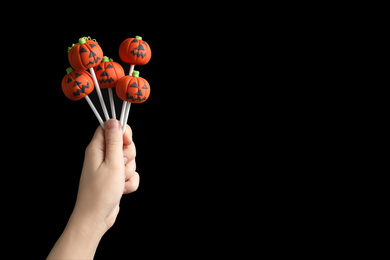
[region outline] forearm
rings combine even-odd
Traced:
[[[97,223],[91,219],[86,218],[78,215],[74,212],[70,218],[68,223],[65,229],[60,237],[57,241],[50,253],[47,259],[93,259],[95,253],[98,245],[101,238],[104,234],[104,228],[101,227],[100,223]]]

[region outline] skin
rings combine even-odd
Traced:
[[[119,212],[119,205],[123,194],[127,194],[137,190],[139,183],[139,174],[135,172],[136,168],[135,158],[136,154],[135,146],[132,140],[132,133],[130,127],[126,125],[126,130],[124,135],[122,135],[122,129],[118,120],[110,120],[105,123],[105,131],[99,126],[90,143],[86,149],[84,163],[80,181],[76,204],[69,220],[63,232],[46,259],[93,259],[96,250],[101,238],[113,225]]]

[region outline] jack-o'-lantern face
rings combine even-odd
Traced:
[[[143,78],[138,78],[138,80],[132,80],[128,86],[126,94],[127,101],[134,103],[141,103],[145,101],[149,97],[150,91],[150,87],[146,80],[141,79]]]
[[[134,76],[135,75],[133,72],[133,76],[126,76],[119,80],[116,86],[116,90],[118,97],[122,99],[123,100],[133,103],[141,103],[145,102],[148,98],[150,94],[150,86],[148,82],[143,78],[142,77]]]
[[[125,74],[123,69],[121,65],[113,61],[107,57],[104,57],[102,62],[96,67],[94,68],[97,79],[99,83],[100,88],[114,88],[118,80],[122,78]]]
[[[102,61],[103,56],[103,52],[101,48],[96,41],[90,39],[90,37],[83,37],[79,39],[79,43],[73,45],[69,48],[69,52],[68,57],[71,67],[77,70],[85,70],[99,65]]]
[[[81,71],[73,70],[70,68],[67,69],[68,74],[63,78],[62,83],[62,89],[65,95],[70,99],[75,101],[83,98],[89,94],[94,90],[94,85],[92,77],[89,73],[85,71]]]
[[[132,42],[132,43],[134,42],[141,43],[136,47],[134,48],[129,52],[135,56],[145,58],[147,54],[146,50],[147,46],[147,43],[144,41],[140,41],[136,39],[135,38]]]
[[[144,65],[149,62],[149,61],[151,57],[151,51],[150,47],[147,42],[143,41],[141,37],[137,36],[134,38],[129,38],[123,41],[119,49],[119,55],[123,62],[129,63],[133,65]]]

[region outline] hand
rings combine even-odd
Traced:
[[[83,168],[81,175],[76,204],[68,223],[64,231],[52,249],[47,259],[92,259],[101,238],[104,234],[114,223],[118,214],[120,200],[123,194],[131,193],[137,189],[139,184],[139,175],[135,171],[136,167],[135,160],[136,153],[135,146],[132,140],[131,128],[127,126],[124,136],[118,120],[110,120],[105,123],[105,131],[99,126],[85,152],[85,156]]]
[[[134,143],[132,141],[132,135],[130,127],[128,126],[123,136],[119,121],[115,120],[110,120],[105,123],[105,131],[100,126],[96,131],[92,140],[86,149],[83,170],[82,171],[77,199],[74,213],[83,215],[106,224],[107,231],[115,222],[119,209],[119,204],[122,194],[130,193],[136,190],[139,184],[139,175],[135,171],[136,167],[135,160],[136,152]]]

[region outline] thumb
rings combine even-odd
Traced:
[[[123,163],[123,136],[119,121],[114,119],[112,119],[105,122],[105,161],[108,163],[112,164]]]

